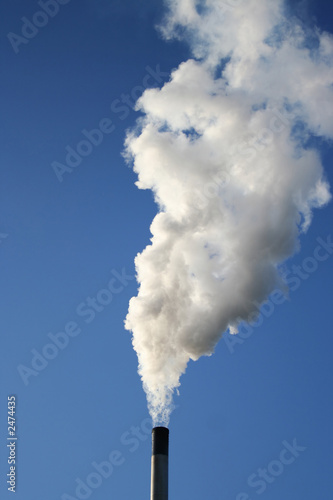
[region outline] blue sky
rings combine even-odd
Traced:
[[[38,2],[17,0],[2,8],[1,24],[2,48],[2,113],[0,241],[1,289],[1,419],[0,478],[1,499],[11,498],[6,486],[7,462],[7,396],[17,396],[17,500],[85,498],[148,499],[150,483],[150,438],[149,417],[129,333],[123,327],[129,300],[137,292],[133,257],[149,243],[149,226],[157,210],[151,192],[136,189],[136,177],[121,156],[126,129],[134,125],[138,114],[131,107],[145,86],[162,86],[172,69],[190,56],[186,43],[163,41],[155,29],[164,12],[162,1],[64,1],[52,18],[36,17],[43,26],[26,43],[10,42],[8,33],[20,34],[26,18],[30,21],[40,9]],[[220,342],[214,355],[190,364],[181,384],[170,426],[170,499],[252,500],[260,497],[268,500],[330,498],[332,459],[332,302],[333,252],[331,246],[333,203],[316,212],[311,227],[301,239],[302,250],[286,263],[293,286],[289,299],[280,304],[272,301],[263,308],[263,324],[244,329],[236,342],[227,334]],[[333,10],[324,0],[308,3],[308,23],[315,15],[319,26],[333,31]],[[321,142],[320,150],[327,177],[332,185],[332,147]],[[81,150],[81,157],[70,157],[75,166],[59,175],[59,164],[64,165],[72,148]],[[96,476],[98,464],[114,460],[109,477]],[[273,471],[268,480],[259,479],[259,468]],[[96,485],[78,489],[78,480]],[[86,149],[87,133],[96,143]],[[57,336],[60,347],[54,349],[54,335],[67,331]],[[39,356],[44,352],[50,358],[45,362]],[[282,452],[294,445],[294,452]],[[289,463],[281,464],[286,455]]]

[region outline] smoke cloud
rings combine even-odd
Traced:
[[[172,396],[189,361],[211,354],[224,331],[237,332],[237,325],[257,313],[258,307],[277,286],[287,291],[278,266],[299,249],[299,235],[310,226],[313,209],[327,204],[330,198],[329,188],[324,176],[319,152],[315,149],[320,139],[333,139],[331,112],[333,92],[333,37],[328,33],[305,27],[288,13],[283,0],[219,1],[169,0],[167,16],[161,29],[165,38],[185,38],[191,45],[193,57],[173,71],[169,81],[160,89],[148,89],[138,101],[137,109],[144,113],[135,130],[127,133],[126,154],[138,176],[137,188],[152,190],[159,210],[151,225],[151,243],[135,259],[139,288],[138,295],[131,299],[124,327],[133,332],[133,346],[138,355],[139,369],[154,424],[167,425],[172,407]]]

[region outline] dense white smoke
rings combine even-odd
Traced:
[[[319,154],[312,146],[316,137],[333,138],[332,102],[333,92],[333,37],[316,29],[311,32],[294,19],[287,19],[283,0],[220,1],[168,0],[169,14],[162,28],[165,37],[186,37],[193,49],[193,58],[181,64],[162,89],[147,89],[136,105],[144,114],[136,130],[127,136],[126,151],[138,175],[137,188],[153,190],[159,210],[151,225],[152,241],[135,260],[139,289],[138,296],[131,299],[125,327],[133,332],[133,344],[138,356],[139,368],[154,424],[167,424],[172,406],[172,395],[189,360],[212,354],[215,346],[224,331],[237,332],[237,324],[251,316],[275,287],[285,288],[277,266],[297,250],[300,232],[305,231],[311,222],[312,209],[326,204],[331,196],[324,178]]]

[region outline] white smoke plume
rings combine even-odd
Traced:
[[[137,297],[131,299],[125,325],[133,334],[133,345],[138,355],[139,369],[154,424],[167,425],[172,407],[172,395],[189,361],[211,354],[224,331],[237,332],[237,323],[250,318],[275,287],[286,289],[277,267],[298,249],[300,233],[306,231],[311,221],[313,207],[323,207],[330,199],[329,188],[325,180],[319,153],[313,146],[319,138],[333,139],[332,103],[333,99],[333,37],[317,28],[311,31],[289,15],[282,0],[219,1],[168,0],[168,17],[161,28],[165,37],[185,37],[192,46],[193,58],[181,64],[162,89],[147,89],[136,105],[144,114],[136,130],[127,135],[126,153],[138,175],[137,188],[152,190],[159,210],[151,225],[152,241],[135,260],[139,289]]]

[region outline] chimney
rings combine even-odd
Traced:
[[[169,429],[165,427],[155,427],[152,431],[152,446],[151,469],[151,493],[150,500],[168,500],[168,459],[169,437]]]

